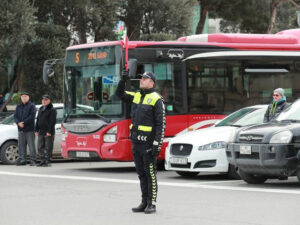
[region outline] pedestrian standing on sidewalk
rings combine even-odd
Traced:
[[[26,164],[26,159],[27,153],[26,149],[27,145],[28,145],[30,153],[30,165],[35,167],[36,163],[36,154],[35,147],[34,124],[36,112],[36,108],[34,104],[30,101],[30,97],[28,92],[22,92],[21,95],[21,104],[17,105],[16,109],[14,113],[14,120],[18,127],[18,147],[19,159],[17,162],[17,166],[27,165]]]
[[[38,138],[38,152],[40,156],[41,160],[41,162],[36,166],[41,166],[46,167],[50,166],[50,159],[53,147],[53,144],[55,136],[55,131],[56,117],[57,113],[51,102],[50,96],[48,95],[43,95],[42,98],[42,105],[39,110],[35,126],[35,134]]]

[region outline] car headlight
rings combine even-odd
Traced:
[[[274,144],[275,143],[279,143],[283,144],[290,143],[291,140],[293,135],[291,131],[285,130],[287,131],[284,131],[277,133],[273,135],[270,141],[270,143]]]
[[[104,142],[113,143],[111,142],[116,142],[117,140],[117,126],[113,126],[115,127],[110,128],[106,133],[104,136]]]
[[[221,149],[225,148],[227,143],[222,141],[218,141],[220,142],[215,142],[204,145],[198,147],[198,150],[202,151],[203,150],[212,150]]]

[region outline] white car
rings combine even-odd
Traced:
[[[257,105],[255,106],[243,108],[231,114],[211,127],[190,132],[177,136],[171,139],[166,149],[165,158],[165,166],[166,170],[171,170],[175,171],[182,176],[196,176],[199,172],[220,173],[227,173],[229,177],[236,179],[239,178],[235,168],[231,165],[228,162],[225,149],[230,137],[234,131],[240,127],[263,123],[263,120],[267,105]]]
[[[18,151],[18,131],[17,126],[14,121],[14,115],[10,115],[9,117],[0,122],[0,159],[4,164],[11,165],[15,164],[19,158]],[[53,104],[53,105],[57,112],[57,119],[55,127],[55,136],[53,149],[53,153],[52,158],[61,157],[61,150],[60,145],[62,137],[61,127],[61,123],[63,119],[63,104]],[[37,113],[41,105],[36,105]],[[37,143],[37,139],[35,137],[36,141]],[[37,147],[36,150],[37,152]]]

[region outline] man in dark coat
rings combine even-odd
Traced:
[[[57,113],[51,102],[50,96],[48,95],[43,95],[42,98],[42,106],[39,110],[35,126],[35,135],[38,136],[38,151],[41,158],[41,162],[37,165],[40,166],[46,167],[50,166],[50,160],[52,153],[53,145],[55,134],[56,115]]]
[[[28,143],[28,145],[30,153],[30,165],[35,167],[36,163],[36,157],[35,146],[34,139],[35,141],[34,130],[34,124],[36,112],[36,108],[34,104],[33,103],[29,101],[30,97],[28,92],[22,92],[21,95],[21,102],[16,108],[16,109],[14,113],[14,120],[18,127],[18,147],[19,157],[20,157],[17,163],[18,166],[25,165],[26,165],[26,147]]]
[[[273,91],[273,99],[272,104],[269,105],[266,112],[264,116],[264,123],[266,123],[276,119],[279,114],[290,105],[290,104],[286,102],[286,98],[284,89],[280,88],[278,88]]]

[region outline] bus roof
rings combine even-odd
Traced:
[[[193,35],[180,38],[178,40],[174,41],[129,41],[128,45],[129,49],[132,49],[142,47],[166,47],[170,46],[175,47],[202,47],[214,47],[230,48],[242,50],[273,50],[296,51],[300,51],[300,29],[292,29],[288,30],[282,31],[276,34],[227,34],[223,33],[211,34],[207,34]],[[123,48],[125,48],[125,45],[123,41],[113,41],[109,42],[96,42],[94,43],[77,45],[68,47],[66,51],[78,49],[99,47],[104,46],[119,45]]]
[[[248,56],[246,57],[253,56],[261,56],[280,57],[300,57],[300,52],[288,51],[220,51],[218,52],[214,52],[202,53],[196,54],[186,58],[185,60],[196,59],[203,58],[207,58],[226,57],[226,58],[233,57],[237,57]]]

